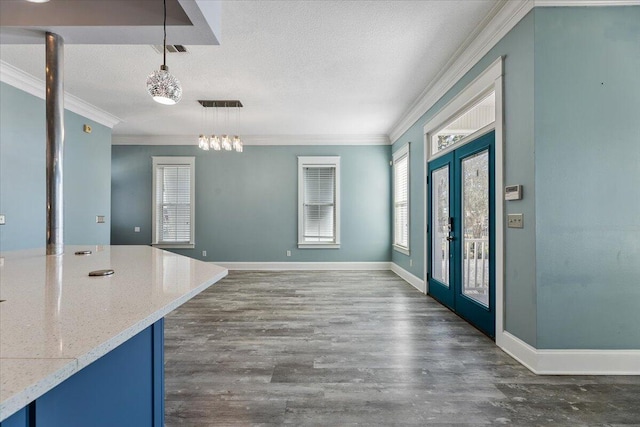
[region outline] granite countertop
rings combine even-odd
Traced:
[[[0,303],[0,422],[77,372],[160,319],[173,310],[227,275],[228,269],[147,246],[65,246],[65,253],[60,256],[46,256],[44,248],[29,250],[0,253],[0,300],[7,300]],[[88,272],[108,268],[115,270],[114,275],[102,277],[89,277]],[[92,250],[92,255],[74,255],[78,250]]]

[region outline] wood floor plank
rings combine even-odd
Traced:
[[[229,276],[168,316],[165,323],[166,426],[288,425],[468,425],[640,425],[640,378],[615,376],[536,376],[496,347],[494,342],[429,297],[425,297],[391,272],[325,272],[231,272]]]

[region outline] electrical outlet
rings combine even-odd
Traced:
[[[508,214],[507,217],[507,224],[508,228],[523,228],[523,215],[524,214],[521,213],[517,214]]]
[[[4,257],[0,257],[0,267],[4,266]]]
[[[141,227],[137,226],[135,227],[134,228],[134,232],[138,233],[140,232],[140,228]]]
[[[207,251],[205,250],[202,251],[202,256],[205,257],[207,256]]]
[[[103,215],[97,215],[96,218],[96,223],[105,223],[105,216]]]
[[[286,251],[286,256],[289,257],[291,256],[291,251],[289,250]]]
[[[6,215],[2,214],[0,216],[0,225],[5,225],[5,220],[6,222],[5,216]]]
[[[412,267],[413,265],[413,261],[411,258],[409,261],[409,266]]]

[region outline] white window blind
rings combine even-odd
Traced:
[[[409,144],[394,153],[393,160],[394,185],[393,189],[394,205],[394,246],[402,252],[409,251]]]
[[[193,210],[194,184],[194,159],[189,157],[163,158],[154,157],[154,244],[179,247],[185,245],[191,247],[194,243],[194,214]]]
[[[331,167],[304,167],[304,185],[305,189],[304,193],[305,197],[304,202],[304,242],[335,242],[335,168]]]
[[[339,240],[339,157],[299,157],[299,247],[337,247]]]

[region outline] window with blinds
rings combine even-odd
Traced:
[[[194,247],[194,173],[195,157],[153,157],[153,168],[154,172],[153,183],[154,188],[153,207],[153,223],[154,235],[153,244],[165,247]]]
[[[339,247],[339,157],[299,157],[299,234],[298,239],[299,247],[311,248],[316,247]]]
[[[394,211],[394,248],[399,251],[408,254],[409,250],[409,144],[407,144],[393,154],[393,189]]]

